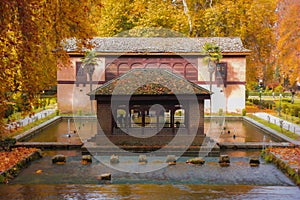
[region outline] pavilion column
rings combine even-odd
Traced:
[[[198,135],[203,135],[204,133],[204,123],[203,108],[204,102],[205,101],[201,100],[196,103],[194,102],[190,102],[189,104],[189,108],[187,116],[188,116],[189,130],[190,133],[195,133]],[[199,110],[199,112],[194,112],[197,110]]]
[[[175,118],[174,120],[175,116],[175,108],[173,107],[169,110],[171,110],[171,116],[170,117],[171,121],[172,133],[175,134]]]
[[[203,135],[204,135],[204,119],[205,121],[204,116],[204,100],[199,100],[198,102],[199,106],[199,110],[200,116],[199,123],[198,134]]]
[[[126,113],[125,118],[125,126],[124,129],[125,127],[128,134],[130,122],[131,118],[130,113],[130,108],[126,105],[125,109]]]
[[[156,113],[156,127],[157,133],[158,133],[160,129],[159,124],[160,123],[159,120],[159,114],[160,114],[157,110]]]
[[[113,125],[113,120],[111,107],[110,103],[99,103],[98,101],[97,108],[98,112],[97,113],[97,118],[101,128],[100,130],[104,132],[104,133],[108,135],[112,135]]]
[[[146,108],[144,107],[143,106],[141,110],[142,114],[142,134],[144,134],[144,130],[146,125],[145,116],[146,118],[145,111],[146,113]]]

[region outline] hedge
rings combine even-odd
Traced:
[[[278,97],[278,95],[279,97],[281,93],[282,95],[284,97],[290,97],[292,96],[291,92],[284,92],[282,93],[278,92],[274,92],[274,94],[274,95]],[[249,96],[260,96],[260,92],[256,91],[250,91],[249,94]],[[261,93],[263,97],[264,96],[272,96],[272,94],[273,92],[271,91],[267,92],[263,92]]]

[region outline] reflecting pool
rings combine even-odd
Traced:
[[[231,162],[229,167],[221,167],[218,163],[218,158],[209,157],[205,158],[206,162],[203,166],[191,165],[185,164],[187,157],[182,157],[177,161],[177,165],[169,166],[159,170],[146,173],[128,173],[115,170],[107,166],[93,156],[93,163],[88,165],[81,165],[81,151],[71,150],[73,151],[45,151],[46,155],[41,159],[33,162],[29,167],[25,169],[13,180],[7,185],[0,185],[0,199],[298,199],[300,192],[299,188],[288,178],[272,164],[266,163],[262,160],[259,167],[249,167],[249,156],[259,155],[259,151],[232,151],[222,152],[231,156]],[[146,165],[138,165],[136,157],[120,157],[120,165],[135,165],[139,167],[148,167],[161,162],[161,158],[152,157]],[[51,163],[51,157],[57,154],[63,154],[67,156],[67,161],[65,165],[56,165]],[[95,177],[103,173],[112,173],[112,182],[101,182]],[[41,169],[41,173],[36,172]]]
[[[268,142],[271,140],[275,142],[279,141],[278,139],[273,137],[264,131],[243,120],[226,120],[221,123],[217,120],[205,121],[205,131],[206,133],[210,126],[217,126],[214,135],[217,135],[218,142],[261,142],[263,141]],[[68,132],[70,131],[72,136],[75,130],[75,135],[79,133],[80,137],[83,141],[92,137],[96,134],[97,128],[97,119],[63,119],[58,121],[52,125],[43,129],[37,133],[31,138],[26,141],[33,142],[65,142]]]
[[[146,173],[132,173],[119,171],[109,163],[109,156],[94,156],[92,164],[85,165],[81,164],[81,150],[62,150],[58,151],[44,151],[44,157],[34,162],[7,185],[0,185],[0,199],[126,199],[250,199],[299,199],[300,189],[289,178],[272,164],[267,163],[260,159],[261,163],[258,167],[250,167],[249,158],[253,156],[259,156],[260,150],[221,150],[221,154],[226,154],[230,156],[231,164],[227,167],[221,167],[218,163],[218,157],[205,157],[205,164],[201,166],[185,164],[188,157],[180,157],[175,165],[164,167],[158,170],[150,170]],[[73,120],[63,119],[34,135],[29,141],[38,142],[65,142],[68,138],[68,134],[75,135],[79,132],[84,132],[80,139],[85,140],[94,136],[97,129],[96,119],[79,119]],[[206,122],[205,127],[206,131],[212,122],[218,126],[219,135],[218,142],[240,142],[279,141],[260,129],[242,120],[229,120],[221,124],[217,121]],[[134,156],[120,156],[120,163],[116,164],[126,168],[136,169],[141,168],[152,168],[165,162],[165,157],[153,156],[148,157],[148,163],[144,165],[138,164],[138,155]],[[51,157],[58,154],[67,155],[67,162],[63,165],[52,164]],[[99,181],[96,177],[104,173],[112,173],[112,180],[108,182]]]

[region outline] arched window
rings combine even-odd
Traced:
[[[193,65],[191,64],[187,64],[185,67],[185,78],[191,81],[198,81],[198,72],[197,68]]]
[[[122,75],[129,71],[130,69],[130,65],[129,67],[127,63],[123,63],[119,65],[118,68],[118,76]]]
[[[126,127],[127,122],[126,117],[127,119],[127,113],[125,107],[126,106],[119,106],[117,109],[114,117],[116,118],[115,120],[116,124],[115,122],[115,127],[120,128]]]
[[[118,76],[118,66],[114,63],[111,63],[107,64],[105,71],[105,77],[106,81],[112,80],[113,79]]]
[[[184,127],[186,127],[185,118],[185,110],[181,108],[176,110],[175,109],[174,118],[174,124],[175,128]]]
[[[83,68],[82,63],[83,62],[76,62],[76,85],[78,88],[79,84],[83,84],[83,86],[84,88],[87,82],[87,73],[85,69]]]
[[[173,66],[173,73],[182,74],[180,75],[184,76],[184,67],[182,63],[175,63]]]

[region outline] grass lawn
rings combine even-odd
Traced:
[[[247,115],[247,116],[264,125],[272,129],[277,131],[286,136],[294,140],[299,140],[300,138],[300,136],[290,131],[283,129],[281,129],[281,127],[274,124],[270,123],[266,120],[260,118],[256,116],[249,114],[251,115]]]
[[[11,137],[13,137],[26,131],[34,127],[47,121],[56,116],[58,115],[55,113],[53,113],[45,117],[35,121],[25,126],[21,127],[20,127],[16,130],[14,130],[8,133],[6,136]]]
[[[300,124],[300,117],[297,117],[297,115],[300,116],[300,98],[295,96],[295,100],[293,104],[289,102],[291,99],[291,97],[287,97],[283,98],[281,102],[279,96],[276,96],[275,99],[271,96],[263,96],[261,101],[272,101],[276,104],[273,106],[272,110],[268,109],[261,109],[256,105],[248,101],[246,107],[247,113],[260,112],[265,112],[277,117],[295,124]],[[280,106],[281,103],[281,116],[279,117],[279,114],[278,109]],[[250,97],[253,99],[259,99],[259,97],[255,96]]]

